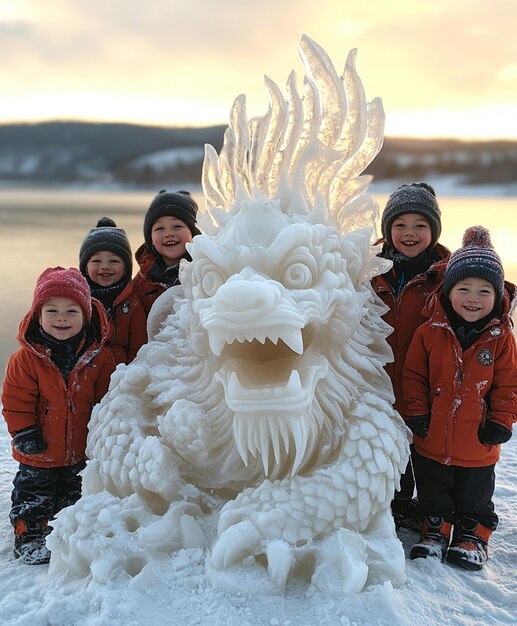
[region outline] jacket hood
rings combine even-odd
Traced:
[[[508,281],[505,281],[504,286],[504,292],[503,301],[505,297],[508,294],[509,306],[508,315],[512,315],[515,311],[517,306],[517,287],[512,283]]]
[[[140,272],[144,275],[148,273],[156,261],[157,255],[150,250],[144,242],[137,250],[135,254],[135,258],[140,268]]]
[[[110,335],[110,326],[103,304],[94,298],[92,298],[92,317],[90,323],[86,326],[90,327],[94,341],[100,346],[105,344]],[[22,347],[26,347],[34,351],[34,345],[29,341],[28,336],[33,328],[39,324],[39,315],[35,310],[31,308],[21,321],[17,337],[17,341]]]
[[[499,323],[504,326],[508,326],[508,330],[513,329],[513,323],[511,315],[517,304],[517,295],[515,285],[505,280],[505,287],[503,295],[501,315],[495,317],[490,320],[487,325],[491,325],[495,323]],[[428,298],[422,312],[432,322],[444,322],[449,323],[443,306],[440,300],[444,292],[443,285],[433,293]]]
[[[135,253],[135,257],[140,269],[139,273],[144,277],[147,277],[155,281],[160,279],[156,276],[152,277],[151,272],[158,258],[162,258],[150,250],[145,244],[142,244]],[[178,260],[178,266],[181,260],[191,261],[192,259],[189,253],[187,251],[185,255]]]

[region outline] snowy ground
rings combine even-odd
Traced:
[[[2,421],[0,428],[0,624],[35,626],[138,626],[142,625],[279,626],[360,626],[420,624],[425,625],[513,625],[517,623],[517,543],[515,536],[517,521],[517,436],[503,447],[503,457],[496,469],[497,481],[495,501],[501,525],[491,540],[490,560],[482,571],[473,573],[429,560],[407,561],[407,581],[402,589],[393,589],[390,584],[374,587],[359,595],[333,599],[324,598],[300,581],[298,586],[290,586],[283,597],[259,595],[256,591],[259,581],[242,580],[242,593],[224,593],[211,588],[205,576],[203,550],[183,550],[173,555],[145,580],[131,586],[128,581],[118,580],[102,588],[84,579],[56,581],[48,577],[48,566],[27,566],[15,561],[12,552],[12,530],[8,520],[11,484],[17,466],[11,458],[9,437]],[[407,552],[417,536],[404,530],[400,537]]]

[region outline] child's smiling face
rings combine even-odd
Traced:
[[[186,243],[192,242],[192,234],[189,227],[181,220],[175,217],[169,216],[162,216],[155,221],[151,230],[151,237],[152,243],[156,251],[163,259],[167,266],[171,266],[176,265],[186,252]]]
[[[395,218],[391,226],[391,236],[395,249],[399,252],[410,258],[415,258],[425,250],[430,244],[432,240],[432,231],[430,223],[422,215],[414,213],[406,213]]]
[[[95,283],[103,287],[109,287],[117,283],[123,278],[125,271],[125,264],[122,258],[116,254],[108,251],[99,251],[91,256],[87,263],[86,268],[89,278]]]
[[[467,322],[475,322],[483,318],[489,314],[494,307],[495,301],[495,290],[493,285],[488,281],[475,277],[470,277],[460,281],[453,286],[449,294],[449,298],[455,312]]]
[[[61,340],[66,340],[78,334],[81,330],[84,324],[84,314],[80,305],[75,301],[66,297],[54,297],[46,301],[42,306],[39,318],[40,324],[44,332],[56,339]]]

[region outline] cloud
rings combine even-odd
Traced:
[[[8,17],[0,18],[0,79],[5,103],[27,94],[37,106],[38,98],[55,99],[56,116],[74,116],[71,109],[83,94],[83,102],[97,101],[97,110],[125,100],[128,104],[121,107],[120,115],[135,115],[138,99],[155,100],[164,111],[168,106],[180,115],[189,110],[213,117],[211,121],[223,121],[234,97],[246,92],[251,107],[262,113],[267,101],[263,73],[283,87],[291,69],[304,73],[296,49],[303,32],[322,44],[340,72],[350,47],[359,47],[358,68],[369,98],[380,95],[389,111],[469,108],[517,104],[515,77],[517,5],[513,0],[433,0],[432,4],[408,0],[369,0],[366,4],[351,0],[262,0],[251,3],[240,0],[206,0],[184,3],[162,0],[134,3],[123,0],[45,0],[19,0]]]
[[[501,71],[510,61],[517,58],[517,39],[514,33],[517,20],[517,4],[512,0],[498,0],[489,2],[466,0],[446,5],[424,15],[415,16],[410,20],[395,19],[385,22],[369,32],[367,38],[372,45],[383,50],[383,56],[390,64],[388,73],[400,85],[400,100],[405,101],[407,107],[443,105],[447,102],[456,104],[500,102],[509,99],[517,103],[517,87],[504,80]]]

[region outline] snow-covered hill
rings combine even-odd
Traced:
[[[111,124],[72,122],[47,122],[38,124],[12,124],[0,125],[0,184],[15,183],[65,184],[107,186],[142,186],[163,187],[170,183],[199,183],[205,142],[213,145],[218,152],[222,144],[225,126],[195,128],[153,127],[128,124]],[[386,137],[381,152],[367,170],[378,181],[386,181],[391,190],[395,187],[397,181],[424,180],[435,177],[451,176],[455,182],[453,187],[469,185],[477,192],[480,184],[494,186],[494,195],[517,195],[517,141],[471,141],[408,139]]]

